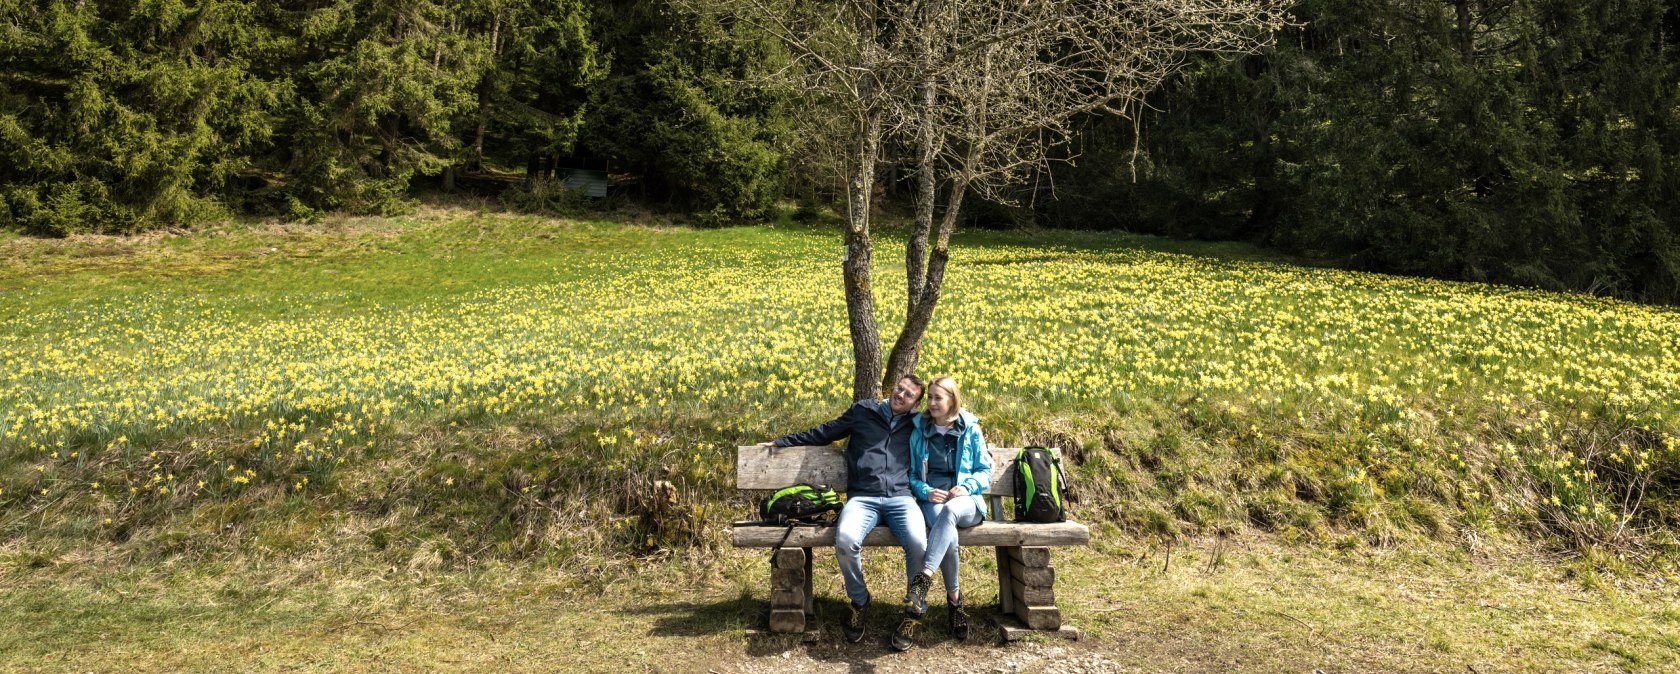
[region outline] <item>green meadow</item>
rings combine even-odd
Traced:
[[[734,448],[824,421],[848,403],[851,373],[840,286],[838,233],[827,226],[786,223],[721,229],[544,218],[436,207],[402,218],[342,218],[311,226],[248,222],[136,238],[0,239],[0,625],[0,671],[462,670],[776,667],[796,657],[820,666],[924,667],[922,658],[990,656],[990,642],[940,642],[901,657],[755,634],[768,586],[762,552],[730,550],[725,529],[753,506],[733,488]],[[918,372],[958,376],[993,445],[1056,444],[1072,457],[1076,518],[1093,524],[1092,548],[1056,553],[1067,617],[1088,635],[1075,645],[1029,644],[1024,655],[1059,648],[1128,667],[1205,670],[1670,670],[1680,657],[1672,566],[1680,551],[1680,314],[1669,308],[1511,288],[1354,273],[1293,264],[1237,244],[1198,244],[1112,234],[963,232],[955,242],[952,269]],[[877,295],[884,327],[903,315],[902,240],[890,227],[878,240]],[[833,629],[841,595],[831,556],[819,562],[819,612]],[[965,573],[984,602],[989,559],[969,559]],[[872,555],[871,577],[885,583],[895,562]]]

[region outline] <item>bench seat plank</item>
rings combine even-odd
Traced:
[[[959,544],[966,547],[1068,546],[1087,545],[1090,539],[1088,526],[1077,522],[1045,523],[1023,523],[986,521],[975,527],[959,530]],[[762,526],[738,522],[731,529],[734,547],[769,548],[776,546],[787,531],[786,527]],[[809,547],[832,547],[835,534],[835,527],[798,526],[789,534],[784,547],[802,548]],[[899,542],[886,525],[880,524],[865,539],[865,546],[898,546]]]

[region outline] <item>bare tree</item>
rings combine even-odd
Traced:
[[[788,79],[813,104],[848,118],[847,213],[843,275],[854,358],[854,398],[871,398],[914,367],[940,295],[949,261],[949,244],[968,194],[1006,202],[1006,188],[1047,169],[1053,148],[1068,141],[1079,116],[1097,114],[1135,115],[1145,96],[1174,74],[1196,53],[1252,53],[1267,46],[1274,31],[1285,25],[1288,0],[849,0],[821,3],[774,0],[689,0],[707,3],[776,35],[797,57]],[[907,245],[907,318],[883,370],[871,274],[870,213],[875,171],[885,139],[907,138],[918,168],[915,221]]]
[[[926,52],[915,56],[920,98],[902,114],[916,120],[920,180],[915,223],[907,248],[908,289],[906,322],[888,358],[884,380],[890,382],[913,370],[940,294],[949,258],[949,241],[958,223],[964,198],[970,193],[998,202],[1008,202],[1007,188],[1049,169],[1050,150],[1071,140],[1074,120],[1096,112],[1130,117],[1140,112],[1144,97],[1181,69],[1191,55],[1198,52],[1251,53],[1266,47],[1273,33],[1285,24],[1285,3],[1273,0],[1218,1],[1196,0],[1012,2],[1008,0],[928,0],[914,29],[924,34],[912,43]],[[932,225],[939,207],[933,184],[944,183],[945,193],[936,233]]]

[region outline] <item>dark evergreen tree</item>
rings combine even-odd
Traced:
[[[643,198],[674,204],[697,213],[704,222],[722,223],[763,217],[782,194],[789,125],[780,98],[751,83],[784,64],[787,58],[777,43],[749,27],[647,0],[622,0],[598,5],[603,47],[612,53],[613,71],[592,93],[582,148],[641,178]]]
[[[340,209],[358,212],[386,212],[403,207],[410,180],[417,174],[436,175],[455,160],[462,140],[453,123],[477,108],[476,89],[489,63],[489,42],[465,24],[462,1],[418,0],[360,0],[341,4],[298,2],[302,10],[286,19],[288,31],[298,35],[296,55],[290,61],[266,64],[279,69],[264,74],[289,84],[276,166],[284,174],[284,193],[295,209]]]
[[[524,166],[528,173],[551,167],[554,159],[574,152],[591,88],[610,69],[596,45],[588,6],[578,0],[479,0],[469,5],[468,13],[480,40],[485,42],[491,59],[476,87],[477,104],[469,119],[458,125],[464,131],[471,130],[465,139],[464,163],[470,171],[483,171],[486,158],[504,166]]]
[[[1675,186],[1677,89],[1672,31],[1676,11],[1659,0],[1356,0],[1303,2],[1297,11],[1304,23],[1267,54],[1236,63],[1208,62],[1155,101],[1140,140],[1129,125],[1099,125],[1090,132],[1082,166],[1056,176],[1064,201],[1039,200],[1051,221],[1073,226],[1124,227],[1184,236],[1245,239],[1336,259],[1357,268],[1615,294],[1669,302],[1680,300]],[[1135,160],[1140,171],[1134,183],[1126,167]]]
[[[1673,23],[1678,8],[1660,0],[1535,1],[1533,21],[1523,60],[1535,66],[1522,72],[1534,136],[1548,145],[1545,186],[1556,186],[1543,203],[1557,215],[1544,221],[1555,226],[1545,231],[1530,231],[1533,281],[1547,285],[1614,293],[1671,302],[1680,301],[1680,201],[1675,200],[1680,187],[1680,128],[1674,119],[1680,104],[1675,45],[1662,27]]]
[[[0,1],[0,225],[48,235],[87,232],[118,233],[199,222],[224,212],[217,197],[236,187],[237,176],[251,167],[250,156],[272,133],[270,110],[278,88],[249,74],[245,66],[276,40],[257,20],[259,3],[231,0],[161,3]]]

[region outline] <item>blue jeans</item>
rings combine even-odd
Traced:
[[[871,596],[865,583],[861,560],[861,549],[865,538],[883,518],[903,547],[905,558],[907,598],[909,580],[920,571],[920,565],[926,553],[926,527],[913,496],[888,497],[853,496],[848,498],[839,516],[836,530],[835,551],[848,597],[854,605],[868,604]]]
[[[959,558],[958,529],[976,526],[982,521],[974,496],[966,495],[941,503],[921,502],[920,506],[924,517],[930,528],[924,567],[930,573],[937,568],[941,571],[947,593],[958,593]]]

